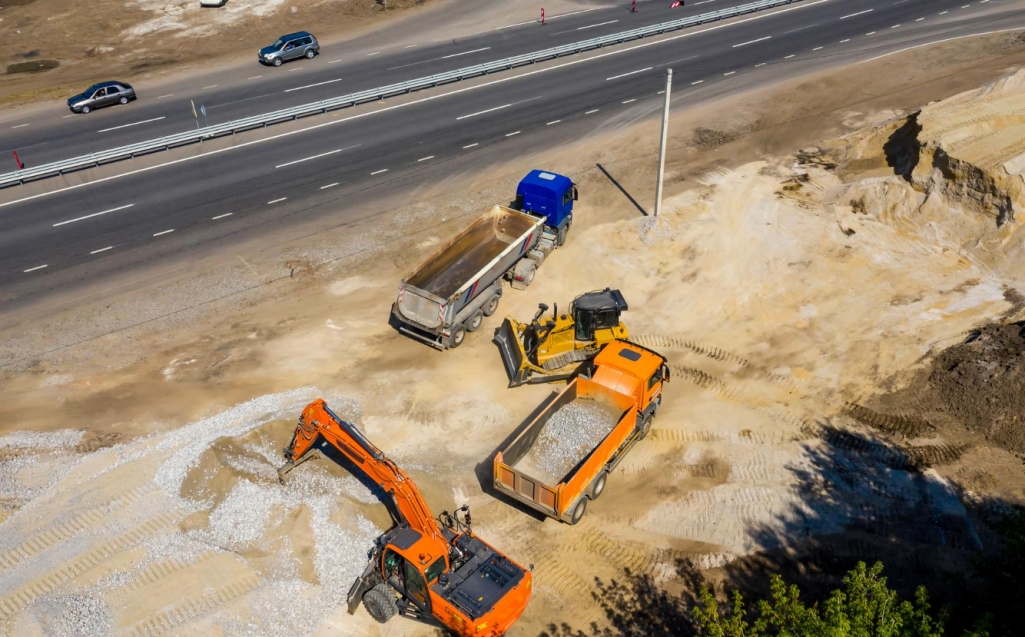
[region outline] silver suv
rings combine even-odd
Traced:
[[[259,51],[258,58],[261,64],[268,64],[278,67],[285,61],[303,57],[311,59],[319,53],[319,43],[313,35],[307,32],[299,32],[281,37],[271,45],[263,48]]]

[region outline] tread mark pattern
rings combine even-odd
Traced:
[[[119,632],[119,636],[128,637],[152,637],[166,633],[218,607],[226,605],[260,586],[260,578],[255,574],[251,574],[214,591],[208,590],[198,594],[186,597],[173,604],[170,608],[161,611]]]

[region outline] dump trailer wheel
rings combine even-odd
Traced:
[[[529,286],[533,281],[535,277],[537,267],[535,263],[531,263],[527,268],[524,274],[523,282],[525,286]]]
[[[371,617],[380,623],[386,623],[399,612],[394,592],[388,584],[384,583],[380,583],[364,593],[362,599],[363,603]]]
[[[483,318],[483,314],[482,310],[478,309],[463,323],[468,332],[474,332],[481,326]]]
[[[571,526],[578,524],[586,512],[588,499],[585,497],[581,497],[578,501],[573,510],[570,521]]]
[[[640,438],[645,438],[650,431],[652,424],[653,419],[653,415],[649,414],[650,415],[645,416],[640,426]]]
[[[465,341],[466,329],[463,324],[457,324],[453,326],[451,334],[449,338],[449,347],[453,349],[458,347]]]
[[[591,491],[591,499],[594,500],[598,499],[602,494],[606,486],[608,474],[608,471],[602,471],[595,481]]]
[[[496,294],[491,297],[483,307],[482,312],[485,317],[489,317],[494,314],[497,309],[499,305],[500,300],[501,296]]]

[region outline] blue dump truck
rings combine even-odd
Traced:
[[[477,331],[485,318],[496,312],[503,290],[502,280],[506,278],[515,289],[525,289],[533,280],[537,269],[556,248],[564,244],[573,219],[573,205],[577,198],[577,188],[569,178],[547,171],[533,170],[519,182],[513,208],[496,205],[422,262],[402,279],[391,313],[401,332],[441,350],[461,346],[467,332]]]

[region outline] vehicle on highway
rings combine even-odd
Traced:
[[[313,35],[304,31],[283,36],[279,38],[271,45],[263,48],[259,51],[258,58],[261,64],[268,64],[277,67],[286,61],[303,57],[311,59],[319,53],[319,43]]]
[[[125,104],[138,98],[132,86],[124,82],[108,81],[95,84],[81,93],[68,99],[67,103],[71,111],[77,113],[87,113],[97,108],[117,104]]]

